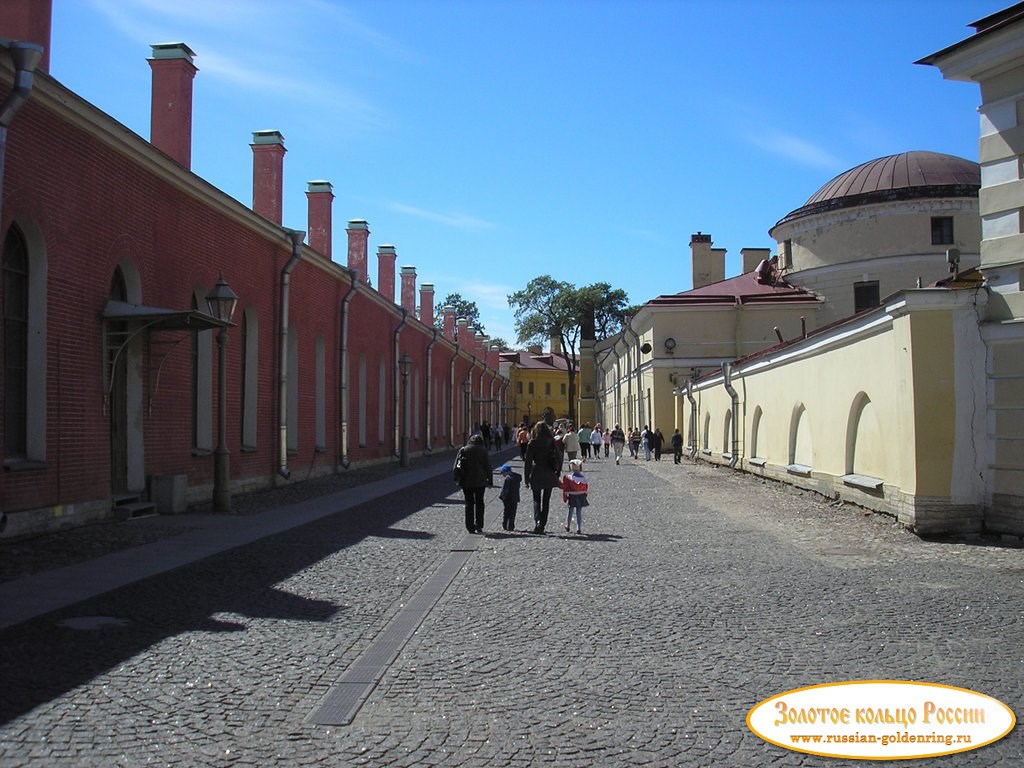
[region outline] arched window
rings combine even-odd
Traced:
[[[803,467],[814,467],[812,437],[809,417],[803,403],[798,403],[794,409],[791,423],[789,452],[791,464]]]
[[[766,450],[767,446],[765,436],[762,429],[762,420],[763,412],[760,406],[756,406],[751,423],[751,442],[750,453],[752,458],[767,458]]]
[[[287,449],[290,455],[298,454],[299,447],[299,342],[297,329],[292,325],[288,330],[287,365],[287,396],[286,413],[287,435]]]
[[[4,421],[5,455],[7,459],[27,459],[27,424],[29,384],[28,380],[29,262],[27,245],[18,227],[12,226],[8,232],[4,245],[3,265],[4,383]]]
[[[358,384],[358,405],[357,409],[358,419],[358,441],[360,446],[365,447],[367,444],[367,421],[368,415],[367,410],[368,398],[367,385],[367,362],[365,354],[361,352],[359,356],[357,380]]]
[[[322,335],[318,335],[315,344],[315,448],[319,451],[326,451],[326,356],[325,343]]]
[[[47,267],[45,243],[40,232],[30,223],[11,225],[3,241],[2,267],[3,291],[0,312],[3,319],[4,441],[6,466],[42,464],[46,459],[47,403]]]
[[[213,448],[213,437],[212,420],[213,396],[212,331],[193,331],[192,344],[192,402],[193,450],[202,453],[211,452]],[[194,310],[207,311],[205,297],[208,292],[204,286],[200,286],[193,294],[190,307]]]
[[[259,346],[258,342],[259,324],[255,308],[250,306],[245,308],[242,317],[242,375],[241,380],[243,384],[242,399],[242,424],[241,445],[244,450],[255,450],[257,446],[257,418],[258,356]]]

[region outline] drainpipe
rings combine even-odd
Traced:
[[[731,435],[731,457],[729,463],[730,468],[734,468],[738,462],[739,458],[738,417],[738,393],[731,384],[732,366],[731,362],[723,362],[722,365],[724,387],[730,396],[732,404]]]
[[[36,43],[21,41],[13,41],[7,46],[15,69],[15,75],[12,89],[0,106],[0,212],[2,212],[2,199],[8,130],[17,113],[30,96],[34,80],[34,71],[42,57],[44,52],[43,47]]]
[[[348,352],[349,314],[349,305],[357,291],[357,286],[359,279],[358,271],[350,269],[349,274],[351,284],[341,303],[341,343],[339,353],[340,380],[339,403],[338,409],[341,420],[340,437],[340,464],[342,468],[349,469],[350,461],[348,457],[349,445],[348,431],[349,419],[349,375]]]
[[[426,432],[424,450],[427,454],[431,453],[433,449],[432,442],[432,420],[431,415],[433,403],[437,393],[433,393],[432,380],[432,363],[433,349],[438,341],[439,331],[434,327],[432,340],[429,343],[426,350],[426,373],[425,378],[426,400],[425,426]]]
[[[697,423],[698,411],[696,401],[693,395],[693,379],[687,379],[685,386],[685,394],[690,403],[691,410],[691,414],[689,430],[690,458],[695,459],[697,452],[697,442],[698,434]]]
[[[399,457],[400,435],[400,395],[399,344],[401,332],[407,323],[408,309],[401,307],[402,318],[394,333],[393,342],[393,386],[394,440],[393,444],[394,448],[393,457]]]
[[[278,472],[286,481],[291,475],[288,465],[288,436],[287,413],[288,371],[288,333],[290,282],[291,272],[300,259],[305,232],[286,228],[284,230],[291,243],[291,256],[281,272],[280,313],[279,390],[279,467]]]
[[[455,424],[455,416],[456,412],[455,405],[456,400],[455,387],[455,368],[459,355],[459,345],[455,344],[456,348],[450,360],[449,381],[449,390],[450,396],[449,409],[449,417],[450,425],[448,438],[449,442],[449,448],[454,447]]]

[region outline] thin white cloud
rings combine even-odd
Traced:
[[[791,160],[803,165],[816,168],[832,169],[843,166],[842,161],[823,148],[811,142],[790,134],[779,131],[763,130],[757,133],[748,133],[743,136],[747,141],[764,150]]]
[[[390,202],[385,205],[390,210],[460,229],[489,229],[494,225],[482,219],[461,213],[442,213],[431,211],[397,202]]]
[[[297,59],[280,45],[280,36],[297,25],[322,30],[330,29],[334,46],[340,38],[374,47],[391,47],[387,38],[359,22],[346,10],[324,0],[262,0],[258,4],[247,0],[176,0],[170,3],[159,0],[91,0],[93,7],[108,20],[111,26],[142,46],[166,42],[184,42],[197,53],[196,64],[204,76],[228,85],[305,108],[312,103],[317,104],[322,116],[327,111],[350,127],[356,125],[379,128],[387,122],[384,114],[374,103],[354,90],[327,80],[309,63],[319,60],[312,54]],[[306,45],[316,45],[313,36],[305,36]]]

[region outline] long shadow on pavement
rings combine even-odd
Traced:
[[[0,632],[0,723],[5,723],[127,661],[159,641],[188,631],[233,632],[245,630],[243,625],[214,617],[223,613],[253,617],[312,622],[326,622],[343,609],[332,602],[295,596],[272,586],[315,563],[370,536],[423,539],[432,534],[391,528],[394,524],[423,507],[426,500],[443,500],[452,493],[451,478],[444,476],[417,484],[415,494],[407,488],[351,509],[104,594]],[[60,622],[83,617],[117,617],[110,623],[100,618],[95,629],[85,631]]]

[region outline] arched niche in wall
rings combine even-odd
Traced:
[[[854,474],[880,478],[884,478],[886,465],[882,433],[875,408],[867,394],[860,391],[854,399],[849,412],[845,456],[845,474]]]

